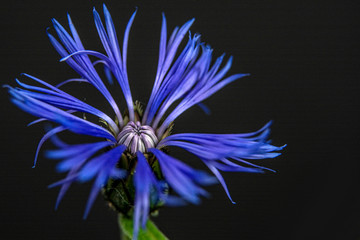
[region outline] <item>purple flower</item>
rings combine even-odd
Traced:
[[[72,182],[95,181],[86,205],[84,217],[86,217],[98,193],[103,189],[107,198],[117,210],[134,217],[134,239],[136,239],[140,226],[145,227],[149,212],[165,204],[199,203],[202,196],[209,194],[202,188],[219,180],[229,198],[233,202],[220,171],[261,173],[265,170],[271,170],[246,161],[274,157],[281,154],[275,152],[284,148],[271,145],[268,139],[270,122],[256,132],[241,134],[207,134],[191,133],[171,134],[174,120],[193,105],[198,105],[226,85],[249,74],[238,74],[226,76],[232,64],[231,56],[223,65],[224,54],[212,62],[212,49],[200,41],[200,34],[190,35],[189,30],[195,19],[190,20],[180,27],[176,27],[168,39],[165,15],[162,20],[158,68],[153,88],[146,107],[134,101],[130,90],[127,72],[127,49],[129,34],[136,12],[131,17],[125,30],[122,47],[120,47],[113,22],[109,12],[104,4],[105,27],[96,9],[93,10],[96,27],[106,54],[85,49],[69,16],[70,34],[53,18],[53,25],[58,38],[47,33],[52,44],[64,61],[78,73],[79,77],[67,80],[55,86],[27,74],[22,74],[42,87],[31,85],[16,80],[20,87],[15,88],[7,86],[12,102],[21,109],[39,118],[30,124],[46,121],[57,122],[58,126],[47,132],[40,141],[36,153],[34,167],[42,143],[51,137],[58,149],[46,152],[48,158],[60,160],[56,170],[67,173],[67,177],[49,186],[62,186],[55,206],[56,208]],[[61,90],[61,86],[71,82],[83,82],[93,85],[106,99],[114,111],[115,118]],[[211,176],[205,172],[194,169],[168,154],[171,146],[182,148],[200,158],[216,177]],[[117,80],[128,108],[122,113],[108,89],[108,84],[103,81],[95,69],[95,64],[103,64],[110,82],[112,75]],[[98,138],[98,142],[85,144],[69,145],[57,138],[56,134],[65,130]],[[83,112],[100,118],[100,123],[94,123],[80,117]],[[119,196],[114,196],[112,191],[116,187],[126,202],[119,202]],[[189,38],[186,45],[182,50],[178,47],[187,34]],[[89,55],[97,57],[97,61],[91,61]]]

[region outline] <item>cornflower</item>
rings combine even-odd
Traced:
[[[172,133],[174,120],[195,104],[207,110],[201,102],[233,81],[244,77],[249,74],[236,74],[225,77],[232,64],[232,56],[223,64],[224,54],[212,62],[212,49],[200,40],[200,34],[191,35],[189,30],[195,19],[190,20],[180,27],[176,27],[168,39],[165,14],[162,18],[158,65],[154,85],[148,103],[144,106],[133,98],[130,89],[127,71],[127,50],[130,29],[135,17],[137,10],[132,15],[126,27],[121,49],[110,13],[104,4],[105,27],[98,12],[93,10],[96,28],[106,54],[85,49],[68,14],[70,33],[56,20],[52,20],[58,39],[47,31],[50,41],[62,58],[80,77],[67,80],[55,86],[28,74],[23,75],[36,82],[38,86],[26,84],[16,79],[20,87],[6,86],[14,104],[21,109],[39,118],[28,125],[46,121],[50,121],[59,125],[46,133],[39,142],[34,161],[35,166],[39,151],[43,143],[50,138],[58,149],[45,152],[48,158],[61,160],[56,168],[60,172],[67,172],[67,177],[50,185],[49,187],[61,186],[56,203],[56,209],[72,182],[84,182],[95,180],[85,208],[84,218],[86,218],[99,192],[102,191],[105,198],[115,210],[121,214],[121,221],[130,221],[134,228],[130,229],[120,223],[127,238],[138,239],[140,228],[145,228],[149,214],[155,212],[163,205],[199,204],[201,197],[209,195],[202,187],[218,182],[222,185],[231,202],[233,202],[221,172],[244,172],[261,173],[270,169],[247,162],[253,160],[277,157],[283,147],[272,146],[268,140],[270,122],[259,130],[251,133],[231,134]],[[62,90],[60,87],[71,82],[84,82],[92,85],[102,94],[113,110],[115,117],[109,115]],[[200,170],[195,169],[169,155],[170,147],[179,147],[195,155],[207,166],[214,176]],[[101,78],[95,68],[95,64],[103,64],[108,80],[112,82],[112,76],[118,81],[128,109],[121,111],[105,83]],[[95,137],[97,141],[92,143],[66,144],[55,135],[64,131]],[[93,114],[100,122],[91,122],[78,114]],[[179,49],[180,44],[188,32],[188,40],[183,50]],[[92,61],[89,56],[94,56],[98,60]]]

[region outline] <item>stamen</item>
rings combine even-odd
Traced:
[[[127,150],[131,152],[132,154],[136,154],[137,151],[143,152],[147,152],[149,148],[151,148],[155,147],[158,142],[158,139],[154,131],[151,127],[147,125],[142,125],[138,120],[135,124],[133,121],[130,121],[122,130],[119,134],[117,138],[118,140],[118,144],[123,144],[127,146]]]

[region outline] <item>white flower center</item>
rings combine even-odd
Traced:
[[[143,125],[138,121],[135,123],[131,121],[125,126],[119,134],[117,138],[118,140],[118,144],[122,144],[126,145],[128,150],[133,154],[134,154],[138,151],[143,152],[147,152],[149,148],[151,148],[155,147],[158,142],[158,139],[154,131],[151,127],[147,125]]]

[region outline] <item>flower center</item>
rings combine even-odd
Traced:
[[[147,125],[142,125],[138,120],[135,124],[133,121],[130,121],[122,130],[119,134],[117,138],[118,140],[118,144],[123,144],[127,146],[127,150],[134,154],[138,151],[143,152],[147,152],[149,148],[153,148],[158,143],[158,139],[154,131],[151,127]]]

